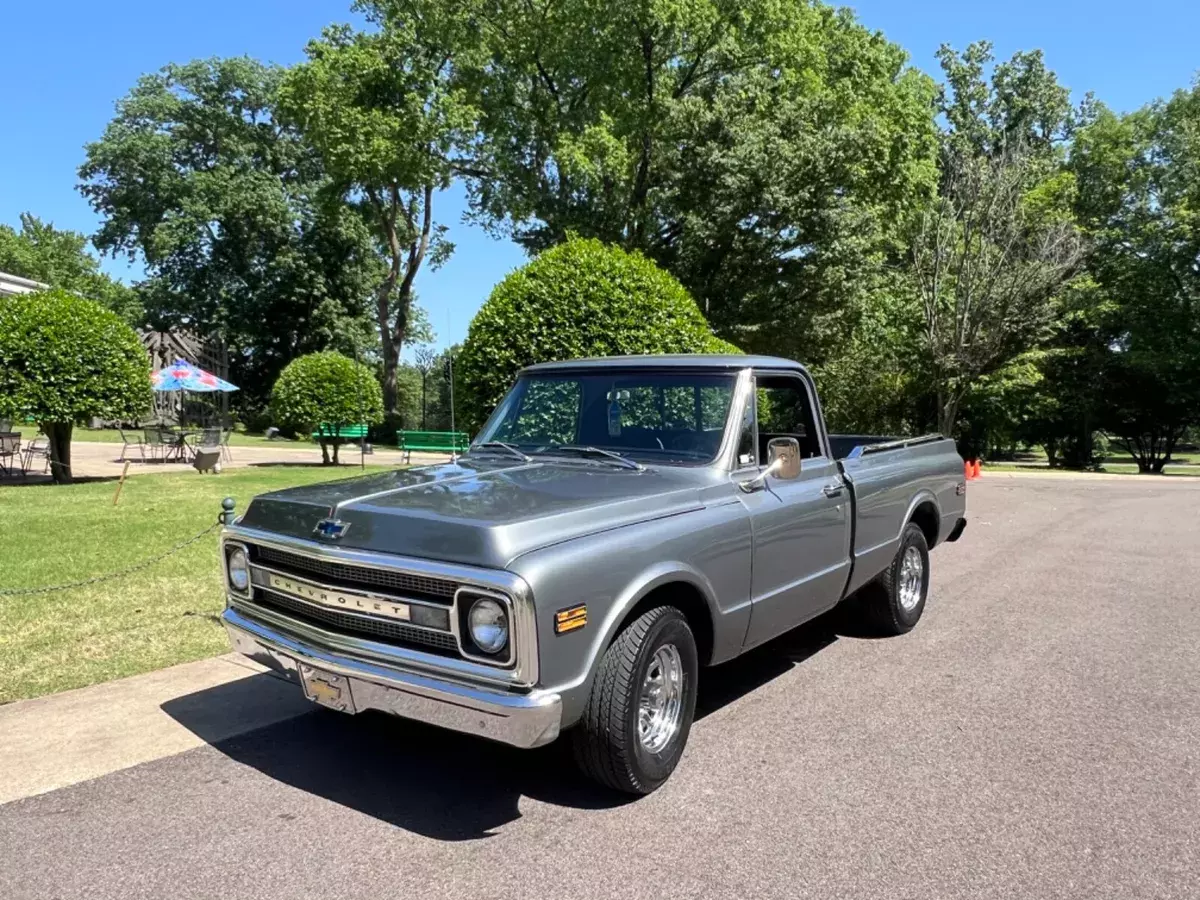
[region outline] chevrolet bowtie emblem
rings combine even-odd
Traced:
[[[350,523],[334,518],[326,518],[319,521],[314,528],[314,533],[320,536],[333,540],[340,539],[349,529]]]

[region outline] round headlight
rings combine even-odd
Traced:
[[[227,565],[228,579],[231,587],[238,592],[245,592],[250,586],[250,575],[247,557],[245,551],[241,548],[235,548],[228,554]]]
[[[468,624],[471,638],[478,648],[488,654],[495,654],[503,650],[508,641],[509,623],[504,607],[498,602],[492,599],[485,598],[476,601],[469,611]]]

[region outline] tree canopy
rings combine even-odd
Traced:
[[[282,69],[245,58],[196,61],[144,76],[123,100],[100,140],[87,146],[80,189],[103,219],[94,243],[103,251],[143,258],[149,280],[141,287],[149,322],[157,328],[182,328],[221,338],[231,347],[231,375],[251,400],[264,398],[279,369],[297,354],[330,347],[356,353],[372,343],[367,303],[381,270],[369,230],[355,208],[320,202],[319,195],[329,182],[319,156],[274,113]]]
[[[1124,117],[1096,105],[1073,145],[1070,165],[1079,182],[1077,213],[1093,242],[1088,264],[1098,288],[1089,295],[1088,321],[1099,334],[1098,353],[1104,393],[1096,413],[1098,425],[1118,437],[1143,471],[1160,471],[1189,427],[1200,423],[1200,215],[1200,86],[1196,85]]]
[[[49,438],[53,479],[60,484],[71,481],[70,440],[73,425],[94,417],[112,420],[130,420],[143,414],[151,407],[150,361],[135,332],[118,315],[97,303],[57,287],[43,291],[5,298],[0,303],[0,416],[20,420],[31,417]]]
[[[842,9],[814,0],[670,0],[649,4],[620,0],[355,0],[364,26],[332,26],[306,47],[306,60],[287,71],[246,59],[198,61],[141,78],[81,167],[82,190],[103,218],[96,248],[145,258],[149,279],[137,288],[151,324],[217,334],[232,346],[234,374],[253,400],[289,360],[312,351],[336,349],[377,366],[388,416],[383,434],[429,410],[431,376],[401,362],[402,349],[432,337],[415,299],[418,275],[443,263],[453,250],[435,207],[440,191],[457,180],[468,190],[469,217],[538,257],[499,286],[476,319],[460,365],[476,390],[464,402],[475,425],[522,361],[643,346],[618,285],[624,278],[667,303],[688,295],[686,319],[749,350],[800,358],[813,369],[835,428],[869,432],[946,431],[971,455],[1039,443],[1056,463],[1097,465],[1108,432],[1148,471],[1158,471],[1200,416],[1197,339],[1200,86],[1120,116],[1087,97],[1078,106],[1038,49],[995,60],[989,41],[939,49],[940,83],[911,66],[904,51]],[[556,305],[563,296],[587,300],[596,322],[579,324]],[[78,237],[39,241],[78,259]],[[654,264],[673,277],[669,289],[637,267]],[[559,249],[579,267],[571,273],[548,252]],[[14,239],[0,230],[0,262]],[[636,254],[618,264],[611,247]]]
[[[897,224],[936,179],[933,82],[907,65],[905,51],[857,23],[851,13],[806,0],[628,2],[601,4],[578,0],[533,4],[511,0],[379,0],[368,5],[388,30],[417,19],[459,34],[469,20],[474,43],[454,60],[456,82],[479,113],[479,129],[457,169],[467,177],[475,216],[534,252],[560,242],[571,232],[640,251],[675,275],[691,291],[717,332],[749,348],[815,355],[839,339],[848,313],[877,280],[878,263],[898,238]]]
[[[139,324],[143,314],[140,301],[134,290],[113,279],[101,271],[99,260],[87,251],[88,238],[81,233],[58,229],[28,212],[20,215],[20,231],[6,225],[0,225],[0,271],[77,293],[91,299],[112,310],[133,326]]]
[[[346,26],[332,27],[306,47],[308,60],[290,71],[280,92],[286,116],[297,124],[321,158],[332,179],[329,189],[344,203],[361,210],[383,251],[386,264],[374,286],[374,312],[382,349],[385,407],[394,414],[397,404],[396,368],[412,322],[415,278],[423,265],[437,268],[454,250],[433,215],[435,193],[449,186],[452,160],[460,147],[471,139],[475,113],[452,82],[458,35],[453,29],[430,27],[419,15],[390,21],[380,32],[355,34]]]

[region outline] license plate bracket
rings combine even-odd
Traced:
[[[349,681],[346,677],[301,663],[298,667],[301,683],[305,696],[311,701],[331,709],[350,714],[357,712]]]

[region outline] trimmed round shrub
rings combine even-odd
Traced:
[[[462,422],[472,430],[479,428],[524,366],[539,362],[599,356],[675,353],[741,353],[736,347],[714,336],[693,298],[675,278],[639,253],[626,251],[594,239],[575,238],[545,251],[499,283],[471,322],[468,335],[455,365],[456,380],[460,386]]]
[[[152,402],[149,358],[134,330],[116,314],[93,301],[58,288],[48,290],[0,299],[0,418],[36,421],[48,438],[54,481],[65,484],[71,482],[70,445],[73,426],[94,417],[113,420],[135,419],[150,409]]]
[[[304,434],[316,433],[325,465],[338,463],[338,449],[347,439],[341,431],[357,425],[369,426],[383,420],[382,391],[374,372],[368,367],[334,351],[326,351],[298,357],[285,367],[273,387],[270,408],[272,416],[279,425],[294,429]]]

